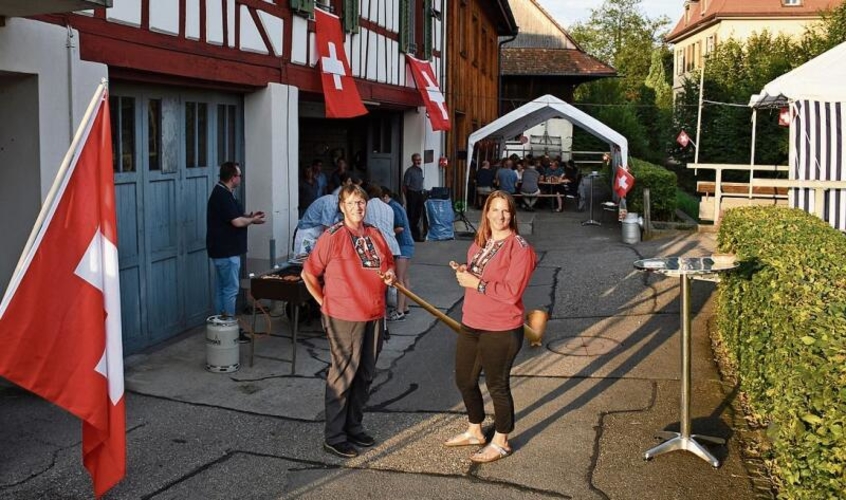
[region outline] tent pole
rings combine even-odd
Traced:
[[[757,108],[753,108],[752,122],[751,145],[750,170],[749,187],[749,191],[748,196],[751,201],[753,193],[753,188],[752,183],[754,176],[755,155],[756,149]]]

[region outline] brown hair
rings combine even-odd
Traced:
[[[479,247],[484,247],[487,241],[491,236],[491,231],[487,216],[494,199],[502,199],[506,200],[511,218],[509,223],[509,227],[515,234],[519,234],[518,226],[516,216],[516,204],[512,196],[506,192],[501,190],[497,190],[489,194],[486,200],[482,211],[482,215],[479,227],[474,240]]]
[[[355,194],[359,195],[366,202],[369,198],[367,193],[361,186],[354,184],[343,186],[339,192],[338,198],[339,202],[339,208],[344,202]]]

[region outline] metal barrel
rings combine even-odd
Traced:
[[[641,242],[641,231],[638,214],[630,212],[626,214],[626,218],[622,222],[622,242],[629,244],[635,244]]]
[[[226,316],[210,316],[206,322],[206,369],[211,372],[218,373],[229,373],[237,371],[240,367],[239,328],[237,319]]]

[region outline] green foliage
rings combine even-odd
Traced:
[[[698,221],[699,217],[699,209],[700,203],[698,198],[690,194],[679,188],[676,189],[676,200],[678,208],[693,219]]]
[[[616,68],[621,76],[620,87],[623,96],[627,99],[637,100],[642,86],[649,72],[653,50],[658,44],[670,20],[664,16],[654,19],[647,17],[640,8],[641,0],[605,0],[599,8],[591,10],[590,19],[585,23],[577,23],[568,31],[585,51]]]
[[[780,497],[801,500],[841,498],[846,488],[846,330],[846,238],[823,221],[800,210],[775,207],[745,207],[729,210],[722,220],[718,238],[719,249],[736,253],[742,263],[740,271],[726,274],[719,287],[718,310],[718,334],[727,350],[755,419],[768,427],[768,435],[772,443],[771,456],[766,457],[780,486]]]
[[[670,221],[674,220],[677,205],[676,196],[676,174],[660,166],[635,158],[631,158],[628,166],[630,171],[635,178],[635,184],[626,197],[628,211],[643,213],[643,189],[648,187],[650,191],[651,213],[654,220]]]

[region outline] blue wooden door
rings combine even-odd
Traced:
[[[133,104],[134,124],[121,113],[113,123],[113,132],[120,132],[115,140],[116,158],[134,158],[133,169],[119,169],[126,160],[116,160],[119,244],[122,284],[121,291],[124,308],[124,336],[126,353],[135,352],[202,323],[211,312],[211,269],[205,248],[205,216],[207,199],[216,180],[219,157],[238,159],[240,148],[228,148],[229,143],[240,144],[240,97],[221,94],[122,85],[111,90],[117,106],[125,106],[129,117],[129,103]],[[217,117],[218,112],[223,113],[223,121]],[[228,143],[220,148],[220,141]],[[237,119],[228,120],[230,114]]]

